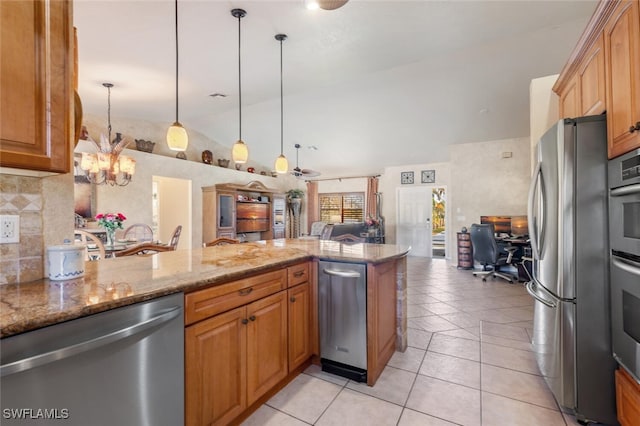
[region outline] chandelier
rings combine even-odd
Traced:
[[[93,141],[99,151],[95,154],[83,152],[80,167],[83,170],[88,181],[96,185],[107,184],[114,186],[126,186],[130,181],[135,172],[135,165],[136,161],[131,157],[120,154],[130,141],[123,139],[121,133],[116,133],[116,138],[111,142],[111,121],[110,117],[111,107],[110,97],[111,89],[114,85],[110,83],[101,84],[108,89],[108,107],[107,111],[108,119],[108,136],[101,135],[99,143],[89,137],[88,140]]]

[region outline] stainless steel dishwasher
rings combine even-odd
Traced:
[[[322,370],[361,382],[367,382],[367,339],[366,264],[361,264],[319,261],[319,302],[320,344]]]
[[[134,426],[183,425],[184,418],[184,295],[180,293],[116,309],[1,339],[0,344],[0,400],[2,425],[38,425],[58,423],[66,425],[130,425]]]

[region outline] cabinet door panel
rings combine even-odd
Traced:
[[[561,94],[560,99],[560,112],[561,118],[573,118],[579,116],[580,94],[579,89],[578,80],[577,76],[574,76],[563,93]]]
[[[602,114],[605,110],[605,72],[603,42],[602,36],[597,39],[594,45],[587,54],[584,61],[579,70],[580,84],[581,116]]]
[[[185,393],[187,425],[226,425],[247,407],[246,394],[246,372],[245,365],[247,357],[246,326],[241,321],[246,318],[246,309],[242,307],[216,316],[186,328],[185,335],[186,352]]]
[[[257,301],[247,306],[247,317],[249,321],[247,332],[247,401],[250,405],[287,375],[287,294],[285,290]]]
[[[606,100],[609,158],[613,158],[640,146],[640,131],[631,132],[629,128],[640,121],[640,15],[638,1],[625,1],[620,3],[604,30],[605,58],[605,64],[607,75]]]
[[[0,158],[0,166],[54,172],[69,172],[71,160],[72,56],[71,2],[67,1],[36,0],[32,1],[0,1],[0,50],[2,54],[0,60]]]
[[[289,371],[292,371],[299,366],[311,356],[311,329],[310,320],[311,298],[310,285],[308,282],[296,286],[288,290],[288,312],[289,316],[288,327]]]

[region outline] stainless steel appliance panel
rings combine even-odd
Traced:
[[[610,227],[611,249],[618,251],[640,255],[640,148],[610,161],[608,166],[610,183]]]
[[[184,337],[183,294],[179,293],[150,301],[112,310],[3,339],[0,343],[2,347],[0,373],[2,424],[39,425],[57,423],[68,425],[97,425],[173,426],[184,424]],[[44,420],[37,415],[49,416]],[[15,419],[20,414],[24,419]]]
[[[319,265],[319,302],[320,346],[321,358],[366,370],[367,366],[366,307],[366,265],[346,263],[321,261]]]
[[[611,356],[610,341],[609,283],[607,261],[608,246],[607,219],[606,123],[604,115],[558,121],[539,141],[537,149],[537,164],[529,193],[528,218],[534,263],[531,282],[527,284],[527,290],[536,299],[533,344],[540,370],[560,405],[574,412],[579,419],[616,424],[613,374],[616,365]]]
[[[612,256],[611,274],[612,282],[612,310],[613,350],[614,356],[619,363],[640,382],[640,263]]]
[[[536,358],[541,373],[560,405],[567,407],[575,406],[574,367],[575,352],[574,333],[575,304],[568,302],[563,302],[541,286],[532,281],[526,284],[527,291],[539,302],[534,305],[534,326],[532,340],[532,345],[535,349]]]

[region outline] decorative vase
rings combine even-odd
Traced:
[[[114,246],[115,242],[115,229],[107,228],[106,227],[107,245],[110,246]]]
[[[289,206],[293,220],[291,222],[292,227],[291,232],[291,238],[298,238],[300,235],[300,218],[302,199],[300,198],[289,198]]]

